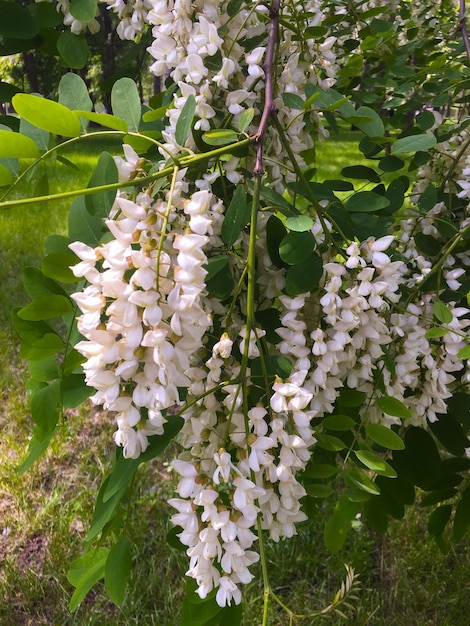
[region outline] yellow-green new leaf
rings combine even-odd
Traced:
[[[355,453],[356,457],[369,469],[377,474],[391,478],[396,478],[397,474],[395,470],[382,458],[376,454],[370,451],[366,450],[356,450]]]
[[[13,177],[9,169],[4,166],[5,165],[0,164],[0,186],[5,186],[10,185],[13,181]]]
[[[366,428],[366,435],[374,442],[385,448],[392,450],[401,450],[405,448],[405,445],[401,438],[393,431],[382,424],[369,424]]]
[[[79,117],[88,120],[92,122],[110,129],[120,131],[127,132],[128,128],[127,123],[122,119],[116,116],[109,114],[92,112],[80,110],[74,110],[73,113]]]
[[[35,158],[39,156],[39,150],[35,142],[27,136],[15,132],[4,130],[0,130],[0,158]]]
[[[19,116],[39,128],[54,134],[69,137],[75,137],[80,135],[81,127],[79,118],[69,109],[60,103],[33,95],[20,93],[15,95],[12,100],[12,103]]]

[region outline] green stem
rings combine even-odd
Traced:
[[[245,342],[241,366],[241,381],[243,392],[243,405],[245,425],[245,430],[247,441],[247,453],[250,454],[250,446],[248,442],[250,431],[248,413],[248,386],[246,373],[248,368],[248,355],[251,333],[254,327],[256,283],[256,254],[257,220],[261,186],[261,176],[255,176],[250,219],[250,236],[247,263],[247,309]],[[264,588],[264,595],[263,616],[261,626],[267,626],[270,591],[266,552],[263,531],[261,527],[261,520],[258,515],[257,526],[260,558]],[[253,470],[251,470],[251,478],[254,483],[256,482]]]
[[[336,243],[332,240],[330,232],[326,225],[323,215],[323,210],[312,191],[311,190],[309,181],[307,181],[302,171],[287,139],[285,135],[284,130],[276,115],[275,114],[272,118],[278,132],[282,144],[288,155],[294,169],[303,186],[305,191],[317,214],[326,238],[330,240],[334,247],[337,248]],[[342,232],[341,234],[346,241],[346,238]]]
[[[89,188],[31,198],[0,202],[0,209],[10,208],[27,204],[38,204],[55,200],[71,198],[84,195],[90,195],[101,191],[116,190],[128,187],[137,187],[171,175],[174,169],[174,164],[166,167],[151,175],[142,178],[129,181],[120,182]],[[186,156],[181,157],[178,162],[181,168],[188,167],[223,155],[231,152],[235,149],[241,148],[249,145],[255,141],[251,138],[246,138],[235,143],[199,154]]]
[[[173,196],[178,174],[179,170],[178,167],[175,167],[173,173],[171,185],[170,190],[168,196],[167,207],[163,219],[158,247],[156,269],[156,289],[159,294],[160,292],[159,286],[160,272],[160,265],[163,248],[169,217],[173,204]]]

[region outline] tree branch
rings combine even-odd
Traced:
[[[468,60],[470,61],[470,40],[467,29],[466,22],[466,4],[465,0],[460,0],[459,13],[459,29],[461,32]]]
[[[273,0],[270,10],[270,22],[269,27],[268,40],[263,68],[265,75],[265,96],[263,112],[258,129],[254,137],[257,148],[256,162],[253,171],[254,175],[260,177],[263,175],[263,138],[271,115],[275,114],[277,110],[274,104],[273,90],[273,67],[275,48],[279,24],[280,0]]]

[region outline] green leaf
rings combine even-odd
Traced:
[[[58,367],[56,359],[52,356],[36,361],[28,363],[29,376],[34,380],[41,382],[47,382],[55,380],[59,375]]]
[[[127,124],[129,131],[134,132],[138,131],[141,117],[141,103],[137,87],[134,81],[129,78],[125,77],[116,81],[112,87],[111,98],[111,103],[113,114],[123,119]]]
[[[405,189],[402,180],[399,178],[392,181],[385,192],[385,196],[390,202],[387,212],[392,213],[399,210],[403,205],[405,197]]]
[[[30,341],[21,346],[20,354],[22,358],[34,361],[35,360],[41,360],[44,358],[60,353],[65,347],[65,345],[61,338],[56,334],[52,333],[47,333],[39,338]]]
[[[210,295],[221,300],[227,299],[231,294],[235,285],[231,270],[228,264],[225,264],[223,268],[217,272],[218,273],[209,280],[206,280],[206,285]]]
[[[322,420],[321,424],[324,428],[328,430],[339,431],[344,431],[351,430],[357,423],[350,417],[346,415],[336,414],[328,416]]]
[[[215,593],[211,592],[205,599],[200,599],[196,592],[197,585],[186,578],[186,595],[182,604],[180,617],[179,626],[212,626],[214,622],[218,626],[218,617],[220,616],[222,609],[216,602],[215,597]]]
[[[380,495],[380,490],[377,486],[366,474],[366,473],[355,468],[347,470],[344,474],[344,479],[347,485],[354,487],[356,487],[365,492],[376,496]]]
[[[17,93],[22,92],[19,88],[14,85],[4,81],[0,81],[0,102],[4,103],[6,102],[10,102],[13,96]]]
[[[82,78],[77,74],[69,72],[64,75],[60,80],[58,89],[59,95],[59,103],[72,110],[79,109],[89,113],[92,109],[92,102],[89,95],[88,88]]]
[[[419,135],[413,135],[400,138],[392,145],[392,149],[391,151],[392,155],[406,153],[422,151],[428,150],[436,144],[436,137],[431,134],[421,134]]]
[[[313,235],[310,231],[296,232],[295,231],[287,234],[280,243],[279,252],[281,259],[286,263],[294,265],[303,261],[310,257],[315,245],[315,240]]]
[[[50,295],[48,296],[43,296],[35,300],[18,311],[18,316],[22,319],[29,321],[35,321],[48,319],[62,316],[69,313],[72,313],[74,309],[70,299],[61,295]]]
[[[305,486],[308,495],[314,498],[324,499],[329,497],[336,492],[331,486],[317,483],[307,483]]]
[[[285,226],[277,216],[271,215],[268,220],[266,226],[267,249],[272,263],[279,268],[286,267],[279,254],[279,245],[287,233]]]
[[[433,438],[430,433],[421,428],[415,427],[409,427],[406,432],[404,437],[405,445],[405,450],[394,452],[392,465],[397,471],[399,475],[403,474],[406,479],[407,475],[416,485],[424,489],[428,489],[439,477],[441,473],[441,462],[439,452]]]
[[[366,191],[362,192],[359,192],[353,195],[346,203],[346,208],[351,212],[359,212],[363,213],[376,212],[381,210],[389,206],[390,202],[387,198],[372,191]]]
[[[362,117],[368,118],[367,121],[362,121],[357,123],[357,125],[367,136],[372,137],[383,137],[385,130],[384,125],[379,115],[372,109],[365,106],[363,106],[355,111],[355,115]]]
[[[464,360],[470,359],[470,345],[468,345],[459,350],[459,353],[458,351],[457,356],[459,359]]]
[[[336,475],[338,471],[336,467],[331,465],[319,463],[312,462],[307,465],[305,470],[302,475],[303,477],[311,479],[323,479],[330,478]]]
[[[268,377],[274,378],[276,375],[283,379],[287,379],[290,375],[292,371],[292,363],[285,356],[265,355],[262,357],[255,357],[251,362],[251,376],[259,385],[264,384],[264,375],[266,371]]]
[[[85,384],[84,375],[82,374],[68,374],[62,381],[62,396],[63,408],[70,409],[78,407],[94,393],[93,389]]]
[[[382,458],[376,454],[370,451],[366,450],[355,450],[355,454],[358,459],[369,469],[378,474],[390,478],[397,478],[397,472]]]
[[[396,156],[388,155],[379,160],[378,165],[381,170],[385,172],[393,172],[399,170],[404,167],[404,161]]]
[[[203,141],[207,144],[213,146],[222,146],[230,144],[238,141],[238,136],[236,132],[232,130],[228,129],[218,129],[205,132],[202,136]]]
[[[331,553],[336,553],[343,547],[348,530],[351,526],[351,522],[360,510],[360,504],[350,501],[345,497],[341,497],[332,515],[326,522],[324,532],[324,541],[327,548]]]
[[[80,122],[77,116],[65,106],[57,102],[29,94],[20,94],[15,95],[12,100],[13,105],[16,111],[19,115],[30,123],[41,129],[51,133],[68,137],[75,137],[80,135],[81,129]]]
[[[392,450],[400,450],[404,449],[405,445],[402,439],[392,430],[381,424],[368,424],[366,427],[366,435],[374,442],[385,448]]]
[[[38,147],[40,151],[44,152],[48,150],[50,143],[50,133],[46,131],[41,129],[25,120],[25,119],[21,117],[19,130],[21,134],[28,137],[34,141]],[[40,195],[45,195],[48,193],[47,188],[47,183],[46,181],[45,192]],[[36,189],[34,189],[34,193],[38,195]],[[39,185],[41,179],[39,177]]]
[[[464,456],[466,450],[470,445],[469,441],[461,425],[454,416],[448,413],[439,416],[439,419],[435,422],[429,424],[431,431],[444,447],[456,457]]]
[[[100,533],[106,524],[110,521],[114,514],[117,507],[126,494],[128,489],[128,484],[126,484],[114,492],[112,496],[105,501],[104,496],[107,490],[110,479],[109,475],[103,482],[101,486],[96,499],[94,511],[90,528],[87,535],[87,541],[90,541]]]
[[[339,405],[345,407],[349,408],[353,408],[361,406],[365,401],[367,396],[365,392],[360,391],[353,389],[343,388],[340,393],[339,400]]]
[[[33,300],[43,296],[56,295],[66,296],[65,291],[53,280],[45,276],[39,268],[35,267],[25,267],[22,272],[23,285],[29,297]]]
[[[417,232],[414,237],[416,245],[419,251],[430,257],[438,256],[440,253],[442,248],[442,244],[436,239],[431,235],[427,235],[421,232]]]
[[[417,125],[421,130],[425,131],[431,129],[435,125],[436,121],[435,117],[431,111],[422,111],[416,116],[415,120]]]
[[[286,225],[289,230],[297,232],[303,232],[310,231],[314,223],[312,218],[308,216],[304,215],[297,215],[299,216],[288,217],[286,220]]]
[[[34,423],[45,433],[51,432],[55,427],[57,423],[59,415],[60,391],[60,382],[57,380],[34,392],[31,397],[31,416]]]
[[[227,6],[227,12],[230,17],[232,17],[239,12],[240,8],[244,5],[245,0],[230,0]]]
[[[179,115],[175,131],[175,139],[178,145],[183,146],[189,135],[191,130],[196,109],[196,101],[194,95],[189,95]]]
[[[304,101],[299,95],[292,93],[288,92],[284,92],[281,97],[285,106],[292,109],[297,110],[302,110],[304,107]]]
[[[343,441],[337,437],[320,433],[316,435],[317,445],[322,448],[333,452],[337,452],[342,450],[347,447]]]
[[[84,34],[76,35],[67,30],[59,35],[57,42],[57,49],[60,55],[65,62],[66,66],[73,69],[81,69],[86,65],[89,55],[89,50],[86,38]]]
[[[149,437],[150,444],[144,453],[137,459],[125,459],[122,454],[122,450],[118,450],[116,462],[112,472],[106,480],[106,487],[103,491],[102,496],[103,503],[107,503],[114,495],[127,486],[140,463],[149,461],[161,454],[174,439],[184,425],[184,420],[178,416],[172,416],[170,420],[164,425],[164,434],[157,436]]]
[[[82,22],[88,22],[92,21],[95,17],[97,13],[97,4],[96,0],[71,0],[70,5],[70,14],[78,20]]]
[[[439,338],[444,336],[449,333],[449,329],[447,328],[438,327],[435,327],[428,329],[425,334],[425,337],[428,339]],[[463,358],[461,357],[459,356],[459,358]]]
[[[354,166],[347,166],[342,169],[341,173],[343,177],[357,179],[368,180],[372,182],[382,182],[376,171],[371,168],[361,165],[356,165]]]
[[[125,121],[119,117],[110,114],[89,112],[85,110],[75,110],[74,108],[74,113],[79,117],[108,128],[119,131],[128,132],[128,127]]]
[[[82,601],[94,585],[104,576],[105,570],[105,565],[110,551],[108,548],[101,547],[88,552],[81,557],[72,561],[67,577],[68,581],[76,588],[69,604],[69,611],[74,612]]]
[[[369,498],[364,504],[364,509],[363,509],[365,518],[369,526],[376,532],[385,533],[388,527],[388,519],[387,510],[380,498]]]
[[[70,270],[70,266],[75,265],[76,261],[75,255],[71,253],[58,252],[50,254],[43,258],[41,265],[41,268],[44,275],[48,277],[64,283],[76,283],[77,279]]]
[[[63,374],[65,377],[75,372],[79,368],[81,364],[85,362],[85,357],[83,356],[74,349],[68,351],[66,355],[62,364]]]
[[[453,530],[453,539],[457,542],[461,541],[466,533],[469,525],[470,525],[470,486],[463,491],[455,512]]]
[[[12,175],[9,169],[3,165],[1,163],[0,165],[0,186],[6,186],[10,185],[13,181],[14,180]]]
[[[33,435],[30,440],[28,446],[28,455],[18,469],[18,476],[24,474],[32,465],[47,449],[56,431],[56,428],[46,434],[40,427],[35,427],[33,430]]]
[[[418,207],[424,211],[428,212],[434,208],[438,201],[438,196],[436,187],[432,184],[429,184],[420,195],[418,201]]]
[[[0,24],[0,36],[13,39],[30,40],[38,33],[38,28],[36,22],[28,10],[19,3],[2,1],[0,3],[0,13],[1,17]]]
[[[270,205],[284,209],[290,212],[295,212],[291,204],[280,194],[274,190],[266,186],[262,186],[261,189],[260,194],[263,199],[267,201]]]
[[[84,196],[74,199],[69,212],[68,223],[68,232],[71,241],[80,241],[92,247],[98,246],[101,239],[101,235],[104,227],[104,223],[102,219],[96,215],[93,215],[87,210]]]
[[[162,120],[166,115],[166,113],[169,107],[164,105],[163,107],[159,107],[155,109],[151,109],[146,111],[142,116],[142,121],[146,123],[150,123],[158,120]]]
[[[209,258],[207,264],[203,266],[207,273],[206,278],[206,282],[212,278],[217,274],[227,265],[228,261],[228,257],[225,255],[220,255]]]
[[[118,171],[113,157],[107,152],[102,152],[88,184],[88,188],[98,187],[118,182]],[[115,189],[99,191],[91,195],[85,196],[85,204],[88,210],[92,215],[103,218],[107,217],[112,207],[117,193]]]
[[[436,490],[429,493],[420,500],[420,506],[424,507],[431,506],[443,501],[448,500],[454,497],[458,493],[456,488],[452,488],[448,489]]]
[[[252,121],[254,116],[254,108],[250,107],[243,112],[238,120],[237,124],[239,132],[244,132],[248,128]]]
[[[132,544],[128,538],[123,537],[113,546],[106,561],[104,576],[106,589],[112,601],[119,606],[123,604],[125,595],[125,591],[132,565]]]
[[[411,418],[411,413],[407,406],[404,403],[397,399],[389,396],[383,396],[377,399],[377,404],[382,411],[388,415],[401,418],[402,419]]]
[[[402,505],[412,505],[415,501],[415,488],[413,483],[398,475],[395,479],[391,480],[388,478],[381,476],[377,476],[375,480],[376,486],[380,489],[381,494],[378,499],[382,499],[382,494],[385,495],[389,505],[391,500],[395,501],[403,507]]]
[[[228,245],[233,245],[239,236],[242,230],[249,222],[251,209],[244,187],[240,184],[235,190],[231,201],[224,218],[221,229],[221,236],[224,242]]]
[[[444,531],[447,524],[450,518],[452,510],[452,505],[448,504],[447,505],[443,505],[435,509],[431,514],[428,520],[428,532],[432,535],[436,536],[441,535]]]
[[[34,141],[28,137],[15,132],[4,130],[0,130],[0,158],[35,158],[40,155],[38,147]]]
[[[323,274],[323,264],[322,260],[317,254],[313,253],[305,260],[292,266],[287,272],[286,277],[286,291],[289,295],[293,296],[309,292],[318,287],[321,278]]]
[[[443,323],[451,323],[453,319],[453,315],[449,308],[447,307],[445,303],[438,299],[433,306],[433,313],[437,320]]]

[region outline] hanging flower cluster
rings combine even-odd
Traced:
[[[457,355],[463,346],[468,312],[449,298],[444,334],[430,338],[428,332],[433,326],[433,296],[426,295],[417,303],[406,298],[431,270],[431,263],[416,250],[416,231],[438,236],[433,220],[448,210],[439,204],[424,218],[413,216],[403,224],[403,236],[334,243],[332,223],[317,213],[309,232],[322,268],[317,289],[294,295],[286,289],[287,267],[274,262],[267,250],[268,210],[259,210],[256,223],[228,246],[221,233],[227,208],[215,192],[217,183],[240,185],[247,193],[239,157],[229,154],[199,178],[186,177],[176,158],[197,148],[195,137],[189,132],[180,146],[176,127],[189,97],[196,99],[194,132],[225,127],[227,110],[234,128],[248,114],[247,134],[256,134],[262,113],[267,78],[265,60],[270,13],[264,4],[246,3],[235,13],[226,2],[146,0],[126,3],[105,1],[121,20],[119,34],[124,38],[136,38],[148,22],[152,29],[152,70],[156,76],[171,77],[177,87],[160,148],[162,159],[174,166],[168,185],[131,195],[120,191],[106,223],[110,235],[95,249],[78,242],[70,246],[81,261],[72,268],[76,277],[85,278],[89,285],[73,296],[81,311],[77,326],[84,339],[75,348],[87,358],[84,367],[87,383],[97,390],[93,401],[116,414],[117,428],[114,437],[126,457],[136,458],[147,448],[149,436],[161,434],[171,415],[181,414],[185,421],[179,440],[184,450],[172,465],[179,478],[173,519],[191,562],[187,574],[195,579],[202,599],[216,587],[219,606],[242,601],[239,586],[252,580],[250,568],[259,558],[254,545],[262,529],[275,541],[295,534],[295,524],[305,519],[300,500],[306,493],[298,478],[310,458],[320,418],[332,412],[343,387],[362,391],[368,399],[361,410],[363,420],[393,425],[398,419],[383,413],[377,401],[383,395],[395,397],[410,409],[414,425],[438,418],[463,366]],[[283,93],[306,101],[305,82],[325,88],[333,86],[338,66],[335,50],[340,46],[335,37],[300,42],[288,28],[283,28],[278,44],[275,106],[297,164],[303,165],[302,152],[313,145],[312,136],[324,137],[319,114],[292,108]],[[265,163],[271,186],[282,191],[295,177],[278,134],[268,127],[263,139]],[[208,288],[209,261],[224,256],[234,284],[220,299]],[[450,289],[456,288],[470,257],[465,252],[447,255],[442,274]],[[116,159],[121,181],[137,177],[143,164],[129,146],[125,148],[126,159]],[[318,26],[325,16],[317,0],[299,3],[299,19],[307,28]],[[279,320],[274,340],[257,320],[266,310],[275,311]],[[266,361],[277,354],[286,360],[290,371],[274,376],[266,370]],[[256,272],[257,301],[249,303],[245,283],[246,272]],[[468,194],[467,164],[462,167],[459,198]],[[415,193],[421,193],[428,173],[423,168]],[[253,247],[257,255],[256,267],[246,267]],[[467,226],[468,215],[461,216],[460,229]],[[253,167],[254,157],[249,156],[243,166]],[[459,149],[451,143],[441,153]],[[393,261],[396,247],[402,254]],[[255,37],[258,45],[246,44]]]

